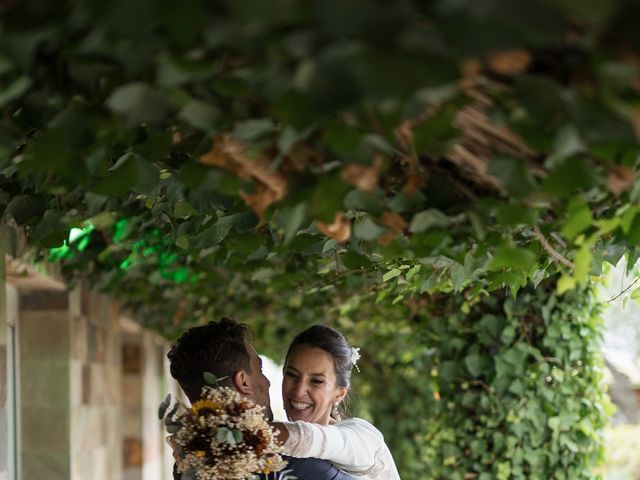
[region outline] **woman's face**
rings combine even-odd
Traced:
[[[330,419],[330,412],[333,404],[342,400],[347,393],[347,388],[337,386],[335,369],[332,355],[324,350],[300,343],[293,348],[285,365],[282,392],[285,410],[289,420],[294,421],[300,420],[320,424],[328,424]]]

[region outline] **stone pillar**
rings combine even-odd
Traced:
[[[122,363],[122,375],[121,380],[123,429],[122,444],[123,480],[143,480],[142,472],[144,459],[143,432],[141,409],[143,398],[143,377],[144,365],[143,348],[140,335],[126,332],[122,337],[121,349]]]
[[[166,394],[163,371],[164,363],[164,342],[159,336],[146,330],[143,335],[144,355],[145,359],[144,363],[146,367],[143,373],[142,420],[142,432],[144,440],[144,455],[143,480],[155,480],[159,478],[170,478],[170,473],[163,473],[164,466],[163,461],[163,452],[165,444],[163,443],[164,429],[157,415],[159,405]]]
[[[107,480],[120,479],[122,475],[120,448],[120,438],[122,429],[120,385],[120,339],[118,322],[119,310],[118,305],[106,296],[93,293],[85,286],[79,286],[70,294],[70,312],[72,320],[71,403],[71,444],[72,480]]]
[[[164,443],[164,428],[157,416],[158,406],[166,394],[176,390],[175,382],[167,383],[165,367],[166,342],[159,335],[143,330],[139,328],[126,328],[122,335],[122,404],[123,426],[122,448],[123,454],[123,479],[128,480],[156,480],[160,478],[170,478],[173,464],[170,448]]]
[[[20,372],[19,376],[20,412],[20,437],[19,459],[23,479],[67,480],[71,478],[70,457],[70,350],[71,324],[68,309],[68,295],[65,289],[53,289],[42,286],[18,288],[19,320],[19,352]]]
[[[6,291],[5,280],[5,258],[3,237],[4,231],[0,227],[0,480],[8,480],[9,449],[8,410],[8,380],[7,333],[8,329],[7,318]]]

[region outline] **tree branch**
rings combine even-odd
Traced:
[[[544,249],[549,253],[554,260],[561,263],[571,269],[572,269],[576,266],[572,262],[567,259],[551,246],[540,230],[538,226],[534,226],[534,233],[536,237],[541,244]]]
[[[610,303],[616,300],[621,297],[621,296],[627,292],[635,285],[640,281],[640,276],[639,276],[629,285],[618,294],[608,300],[607,299],[607,303]]]

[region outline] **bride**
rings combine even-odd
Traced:
[[[278,432],[280,441],[284,444],[285,454],[295,457],[313,457],[328,460],[347,473],[365,479],[390,480],[400,480],[394,461],[381,433],[367,421],[357,418],[342,420],[339,413],[341,403],[349,392],[351,372],[359,357],[358,349],[351,347],[341,333],[334,329],[323,325],[315,325],[297,335],[289,347],[285,359],[282,393],[285,409],[289,422],[276,422],[272,424]]]

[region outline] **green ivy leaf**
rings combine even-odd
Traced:
[[[21,97],[27,91],[28,91],[32,84],[33,83],[30,77],[23,75],[14,80],[11,84],[9,84],[6,88],[0,89],[0,108],[4,107],[11,102]]]
[[[511,225],[515,226],[523,224],[528,225],[536,225],[538,222],[539,215],[537,210],[530,207],[525,207],[524,205],[514,204],[510,204],[506,205],[500,205],[497,209],[497,219],[500,224],[505,225]]]
[[[305,221],[307,210],[307,202],[302,202],[294,206],[282,210],[280,214],[280,222],[283,226],[285,232],[283,241],[285,245],[289,244]]]
[[[174,215],[178,218],[187,218],[193,215],[198,215],[200,212],[193,207],[189,202],[183,200],[176,203],[174,207]]]
[[[507,157],[495,157],[489,162],[488,173],[498,179],[503,188],[512,196],[518,198],[524,197],[532,192],[534,187],[534,183],[530,171],[521,160]]]
[[[583,196],[574,196],[570,202],[568,212],[567,218],[562,228],[562,235],[569,240],[573,240],[578,234],[590,227],[593,223],[593,219],[591,211]]]
[[[403,272],[399,269],[395,268],[388,271],[383,275],[382,280],[383,282],[387,282],[392,279],[397,277]]]
[[[328,223],[333,222],[335,212],[343,210],[343,200],[345,196],[352,188],[342,180],[339,176],[333,175],[326,175],[321,177],[311,196],[311,200],[309,208],[309,213],[312,218]]]
[[[106,196],[115,196],[127,192],[135,186],[139,178],[138,166],[135,155],[131,153],[127,153],[118,159],[115,165],[109,171],[106,177],[99,181],[92,189],[93,193]]]
[[[542,187],[544,191],[561,196],[570,194],[578,190],[585,190],[591,188],[597,182],[592,169],[588,167],[582,159],[574,157],[564,162],[554,169],[544,181]]]
[[[495,255],[490,264],[490,268],[493,270],[498,270],[504,268],[517,269],[528,272],[535,263],[536,259],[536,254],[530,250],[511,246],[509,245],[504,245],[497,250]]]
[[[212,105],[201,101],[193,100],[184,106],[178,115],[179,118],[205,133],[212,134],[216,132],[216,125],[221,115],[219,110]]]
[[[147,84],[141,83],[131,83],[116,88],[107,101],[107,106],[116,113],[123,115],[126,119],[128,125],[132,126],[148,122],[153,123],[160,121],[171,110],[164,96]]]
[[[181,235],[176,238],[175,244],[180,248],[185,250],[189,248],[190,244],[188,237],[185,235]]]
[[[435,227],[447,227],[451,219],[440,211],[435,209],[428,209],[414,215],[410,224],[409,229],[411,233],[419,233]]]
[[[588,278],[588,274],[590,270],[593,257],[591,246],[587,245],[583,245],[576,253],[574,261],[574,271],[573,276],[576,280],[576,284],[584,284]]]
[[[492,363],[489,357],[479,354],[472,354],[465,357],[464,362],[469,372],[472,376],[477,377],[481,376],[485,372],[489,369]]]
[[[232,135],[239,140],[245,142],[252,142],[266,135],[271,134],[274,130],[274,125],[272,119],[263,118],[259,119],[252,119],[241,121],[236,123],[232,132]]]
[[[345,267],[351,270],[357,270],[355,269],[365,268],[371,265],[371,261],[365,256],[351,251],[346,253],[342,256],[342,260]]]
[[[557,291],[559,295],[561,295],[576,288],[576,279],[571,276],[566,275],[562,275],[558,280],[557,285]]]
[[[378,225],[368,216],[355,222],[353,232],[355,237],[360,238],[367,241],[374,241],[387,231],[385,228]]]
[[[28,195],[18,195],[11,200],[7,206],[5,212],[13,218],[18,225],[23,225],[37,218],[41,217],[45,210],[45,205],[43,201],[40,197]]]

